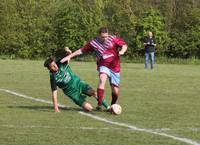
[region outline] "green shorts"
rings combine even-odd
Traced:
[[[74,89],[73,87],[71,91],[65,91],[65,89],[63,90],[64,94],[68,96],[69,98],[73,100],[74,103],[82,107],[83,107],[84,103],[86,102],[86,98],[87,96],[83,94],[87,94],[88,90],[92,89],[91,88],[86,82],[82,81],[80,81]]]

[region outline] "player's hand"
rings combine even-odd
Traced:
[[[56,113],[60,113],[60,110],[58,109],[54,109],[55,114]]]
[[[61,63],[68,62],[70,61],[70,57],[68,56],[67,57],[63,57],[65,58],[61,59],[60,63],[61,61]]]
[[[119,51],[119,55],[124,55],[125,52],[121,51]]]
[[[72,51],[68,48],[70,47],[65,47],[65,51],[68,55],[72,53]]]

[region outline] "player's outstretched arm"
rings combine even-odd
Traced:
[[[54,108],[54,110],[56,113],[61,111],[59,109],[58,107],[57,94],[57,90],[53,90],[52,93],[52,97]]]
[[[124,54],[127,50],[128,46],[127,45],[123,45],[121,50],[119,51],[119,55],[124,55]]]
[[[74,57],[82,54],[82,53],[81,49],[79,49],[69,55],[63,58],[63,60],[62,58],[60,62],[63,63],[70,60],[70,59]]]

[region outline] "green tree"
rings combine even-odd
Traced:
[[[196,57],[200,58],[200,38],[199,40],[200,36],[200,9],[193,9],[189,14],[189,22],[187,23],[188,27],[188,28],[185,33],[186,37],[185,41],[184,42],[186,54],[186,57]]]
[[[168,33],[165,30],[165,23],[164,18],[160,15],[159,11],[152,8],[150,8],[150,9],[145,12],[144,12],[142,17],[138,22],[137,28],[137,32],[135,40],[137,46],[138,52],[143,46],[143,41],[146,36],[148,31],[152,31],[155,37],[157,42],[157,46],[156,51],[158,54],[163,54],[168,45],[167,45],[169,41]]]
[[[199,38],[198,40],[199,34],[199,28],[200,22],[199,24],[200,19],[199,12],[199,8],[200,4],[199,1],[190,0],[190,1],[185,0],[183,1],[176,0],[176,3],[177,7],[176,12],[174,16],[173,23],[170,34],[171,40],[171,42],[166,53],[168,56],[173,57],[185,58],[194,57],[199,57]]]
[[[134,2],[130,0],[109,0],[108,2],[107,0],[106,6],[104,10],[105,15],[108,25],[107,23],[109,30],[110,28],[111,33],[116,33],[120,35],[126,42],[129,46],[128,52],[128,56],[131,56],[131,58],[134,54],[134,49],[133,49],[135,46],[134,41],[133,37],[134,38],[135,29],[137,21],[137,17],[135,16],[133,6],[134,6]]]
[[[51,0],[42,1],[28,0],[12,0],[8,1],[4,0],[1,4],[2,7],[0,15],[2,18],[2,14],[6,14],[6,16],[3,16],[3,20],[1,28],[3,28],[0,39],[1,46],[1,53],[12,56],[13,57],[18,56],[24,58],[35,58],[40,57],[44,55],[45,49],[49,50],[49,47],[54,47],[54,45],[51,40],[52,40],[52,34],[53,30],[50,22],[51,18],[49,13],[49,9],[53,7]]]
[[[111,33],[117,32],[129,45],[128,54],[129,57],[133,57],[141,54],[142,41],[146,35],[146,31],[152,31],[157,41],[157,54],[161,55],[165,55],[169,57],[179,57],[183,58],[196,57],[200,57],[199,40],[199,17],[200,0],[1,0],[0,7],[0,55],[8,55],[12,57],[31,58],[35,58],[47,56],[52,54],[59,48],[63,48],[64,46],[68,46],[74,50],[80,47],[97,35],[97,30],[102,26],[107,26]]]
[[[103,15],[102,10],[104,6],[103,5],[103,0],[95,1],[77,0],[73,1],[67,0],[68,1],[63,1],[60,5],[58,10],[56,13],[54,26],[56,34],[58,46],[61,47],[68,46],[74,50],[80,47],[88,41],[97,35],[97,30],[98,30],[100,26],[105,25],[105,20],[103,19]]]

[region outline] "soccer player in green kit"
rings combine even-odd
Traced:
[[[58,107],[57,96],[57,86],[61,89],[63,90],[64,94],[74,101],[73,102],[81,107],[86,111],[90,111],[93,109],[92,105],[88,102],[86,100],[86,96],[92,96],[96,98],[97,100],[97,95],[95,91],[85,82],[83,81],[76,75],[74,73],[71,69],[68,63],[60,63],[60,59],[56,60],[55,58],[51,57],[44,61],[44,67],[47,67],[49,70],[50,78],[50,82],[51,86],[52,96],[54,107],[54,111],[56,112],[60,112]],[[103,101],[103,105],[108,111],[110,108],[105,99]],[[67,47],[66,46],[65,51],[68,54],[72,53],[71,52],[71,50]]]

